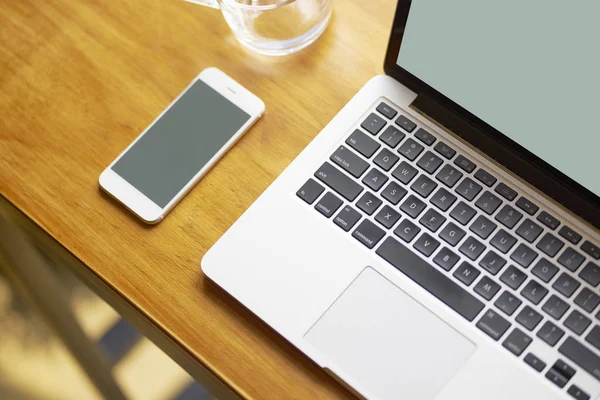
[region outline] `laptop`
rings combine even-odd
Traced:
[[[371,78],[304,150],[206,254],[201,263],[205,274],[320,366],[361,396],[370,399],[452,400],[511,399],[599,399],[600,392],[600,135],[597,124],[600,88],[598,47],[600,2],[482,2],[478,0],[400,0],[397,7],[384,64],[385,74]]]

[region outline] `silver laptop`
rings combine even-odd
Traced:
[[[509,399],[598,399],[600,394],[600,138],[598,123],[600,104],[600,58],[598,50],[600,2],[401,0],[398,4],[385,61],[385,75],[373,77],[206,254],[201,263],[205,274],[323,368],[368,399],[454,400]]]

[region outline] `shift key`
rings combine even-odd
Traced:
[[[325,162],[315,174],[315,177],[349,201],[354,201],[359,194],[363,191],[363,187],[351,178],[332,165],[328,162]]]
[[[340,146],[332,155],[330,159],[340,167],[355,177],[358,178],[366,171],[370,164],[364,160],[353,152],[344,146]]]

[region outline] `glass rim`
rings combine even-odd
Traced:
[[[217,0],[230,6],[245,10],[262,11],[270,10],[275,9],[292,3],[298,0]]]

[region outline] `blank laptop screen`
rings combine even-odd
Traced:
[[[468,0],[412,0],[410,11],[397,62],[402,67],[444,95],[595,194],[600,197],[600,28],[600,1],[578,1],[516,0],[494,1]]]

